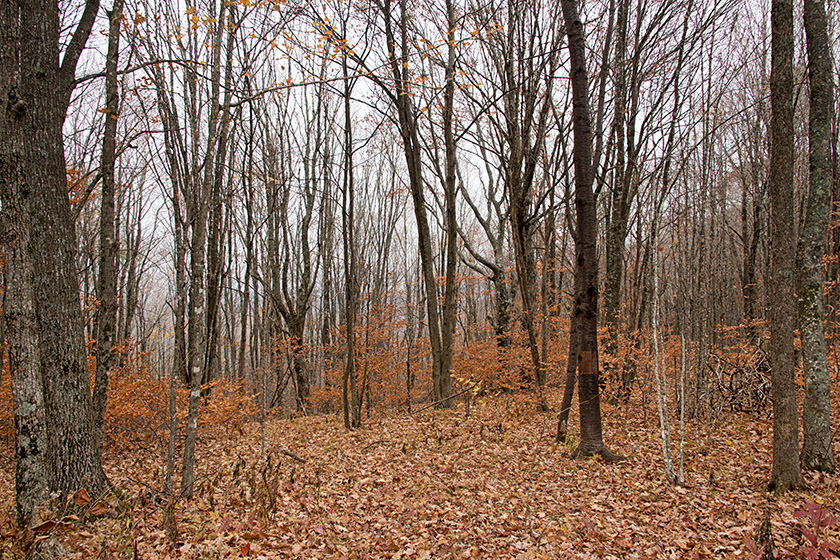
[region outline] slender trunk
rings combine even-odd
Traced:
[[[344,424],[346,429],[355,428],[361,426],[361,403],[356,381],[355,363],[356,359],[355,338],[355,327],[358,296],[358,284],[356,276],[356,253],[354,224],[355,214],[351,104],[352,85],[348,76],[346,55],[342,60],[344,75],[344,127],[344,167],[342,197],[342,225],[345,278],[345,317],[346,349],[345,365],[342,381],[342,397]]]
[[[580,420],[581,424],[581,441],[573,455],[578,458],[597,454],[608,460],[618,458],[605,448],[603,441],[600,406],[597,327],[598,315],[598,267],[596,247],[597,237],[597,223],[592,185],[593,179],[591,153],[591,126],[588,97],[589,93],[585,57],[585,42],[576,0],[562,0],[562,7],[568,39],[573,97],[575,192],[575,204],[578,226],[575,246],[576,260],[574,313],[577,317],[576,334],[579,338],[578,363]]]
[[[433,398],[436,403],[444,404],[449,402],[451,394],[441,394],[440,389],[445,386],[451,386],[451,381],[446,382],[442,381],[442,376],[449,376],[451,372],[442,370],[442,344],[432,241],[425,198],[421,154],[416,118],[408,80],[404,75],[409,52],[407,0],[399,0],[400,57],[397,53],[390,0],[384,0],[381,9],[385,22],[385,30],[387,49],[390,54],[389,61],[395,86],[394,90],[391,94],[397,110],[399,127],[403,142],[403,149],[409,176],[409,183],[418,233],[418,245],[425,290],[425,297],[432,361]]]
[[[445,176],[444,180],[445,202],[446,265],[441,340],[441,367],[437,391],[441,408],[452,408],[455,404],[452,398],[452,380],[451,375],[457,304],[456,298],[457,248],[456,207],[456,148],[453,130],[455,83],[456,42],[454,36],[456,28],[456,18],[453,0],[446,0],[447,20],[446,40],[448,47],[445,74],[443,121],[445,148]]]
[[[651,319],[654,353],[654,370],[656,386],[657,403],[664,468],[668,480],[672,485],[678,481],[674,470],[671,452],[671,434],[667,403],[667,372],[665,366],[664,350],[662,346],[662,339],[659,327],[659,302],[660,298],[658,276],[658,256],[657,241],[655,236],[652,241],[652,255],[653,297]]]
[[[119,111],[119,98],[117,76],[117,69],[123,0],[116,0],[108,16],[110,20],[105,82],[106,90],[105,124],[100,169],[102,181],[100,221],[99,258],[97,290],[99,305],[97,315],[96,368],[93,401],[96,444],[100,452],[103,440],[109,375],[115,356],[114,350],[117,308],[117,262],[118,244],[115,227],[115,171],[117,122]]]
[[[200,402],[203,373],[207,369],[206,356],[208,313],[206,306],[205,284],[208,213],[209,213],[212,176],[218,142],[217,132],[220,116],[219,93],[220,95],[222,37],[225,27],[227,5],[222,2],[216,25],[216,34],[213,45],[211,73],[211,113],[208,120],[207,141],[207,151],[204,157],[204,176],[200,180],[195,176],[188,212],[192,229],[190,241],[190,284],[189,288],[187,358],[190,390],[184,448],[181,488],[181,495],[190,500],[193,494],[198,411]],[[191,130],[193,144],[199,143],[197,127]],[[191,80],[197,80],[195,72],[190,72]]]
[[[611,210],[606,228],[605,257],[604,317],[608,332],[605,351],[605,373],[617,382],[621,377],[617,369],[619,315],[621,288],[624,266],[624,249],[629,211],[629,171],[626,159],[625,127],[627,108],[627,66],[626,61],[628,17],[630,0],[619,0],[616,27],[615,82],[615,109],[614,124],[616,160],[612,183]],[[625,401],[629,396],[629,388],[622,383],[619,396]]]
[[[566,376],[563,397],[560,409],[558,416],[557,429],[555,440],[558,443],[562,443],[568,440],[568,419],[576,386],[577,376],[576,377],[578,352],[579,346],[578,342],[577,329],[578,329],[576,315],[573,314],[570,322],[568,354]]]

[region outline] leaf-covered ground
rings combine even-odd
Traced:
[[[474,403],[468,417],[462,404],[452,411],[376,414],[366,420],[363,429],[347,433],[337,415],[268,422],[263,453],[259,425],[250,425],[241,433],[206,433],[198,449],[198,481],[194,500],[177,503],[179,542],[171,547],[163,528],[160,488],[162,460],[157,451],[137,449],[133,453],[106,457],[107,473],[124,495],[107,497],[104,504],[86,506],[79,519],[69,517],[50,530],[72,558],[448,558],[750,558],[758,529],[768,510],[778,558],[806,557],[811,520],[795,514],[808,504],[819,513],[835,512],[840,504],[840,477],[807,474],[808,490],[777,497],[764,491],[770,467],[771,418],[731,415],[711,425],[688,423],[684,451],[685,486],[670,486],[664,475],[658,423],[653,406],[603,407],[607,446],[627,459],[617,464],[569,458],[571,447],[554,444],[555,413],[538,413],[530,396],[507,394]],[[12,462],[6,457],[2,475],[3,553],[7,558],[20,550],[19,535],[12,530]],[[837,546],[838,533],[836,525],[814,534],[819,545]],[[673,425],[675,463],[679,461],[679,425]],[[560,392],[550,394],[549,402],[559,407]]]

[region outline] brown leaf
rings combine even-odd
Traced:
[[[90,503],[91,499],[89,494],[85,488],[81,488],[81,489],[77,491],[74,497],[74,502],[76,506],[80,507],[84,507]]]
[[[91,515],[98,516],[106,514],[109,510],[101,501],[97,501],[90,509],[89,512]]]
[[[52,530],[57,524],[55,521],[50,520],[33,527],[32,532],[35,533],[46,533]]]

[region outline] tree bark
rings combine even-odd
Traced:
[[[773,425],[773,464],[769,486],[771,490],[781,492],[802,486],[799,453],[798,419],[794,375],[794,336],[796,309],[794,290],[794,257],[793,174],[794,159],[793,106],[793,0],[773,0],[771,16],[772,40],[771,75],[771,149],[770,160],[771,240],[771,266],[769,284],[770,358],[772,369]]]
[[[445,173],[444,182],[446,249],[446,261],[441,340],[441,373],[437,381],[437,392],[442,400],[439,407],[452,408],[455,404],[452,398],[452,381],[451,374],[453,358],[454,335],[457,308],[456,293],[456,279],[458,259],[457,248],[456,197],[457,190],[456,181],[456,145],[453,133],[456,55],[455,42],[456,18],[453,0],[446,0],[447,24],[446,28],[447,58],[445,74],[443,120],[445,151]]]
[[[441,378],[452,375],[450,371],[444,371],[442,365],[442,346],[439,309],[432,243],[425,198],[421,154],[416,116],[406,73],[409,50],[407,0],[399,0],[399,10],[400,54],[397,53],[391,0],[384,0],[381,4],[377,3],[385,22],[384,29],[391,73],[394,85],[393,90],[383,86],[396,108],[398,121],[409,178],[409,183],[418,233],[418,245],[424,283],[432,361],[433,398],[437,406],[447,407],[452,405],[451,393],[441,393],[442,388],[451,387],[451,379],[446,381]]]
[[[581,428],[581,441],[572,455],[577,458],[598,455],[607,460],[618,459],[604,446],[601,419],[599,385],[597,325],[598,319],[598,265],[596,249],[597,227],[594,196],[592,188],[593,178],[591,152],[591,123],[588,97],[589,93],[585,57],[585,42],[576,0],[562,0],[562,7],[566,28],[570,57],[573,109],[575,188],[575,204],[577,220],[577,236],[575,242],[575,281],[574,314],[577,321],[578,353],[579,404]]]
[[[837,467],[832,447],[832,435],[830,417],[830,380],[826,356],[826,345],[824,332],[823,277],[823,260],[825,253],[826,235],[831,207],[832,170],[831,128],[834,118],[834,82],[828,37],[825,4],[823,0],[805,0],[804,16],[809,64],[810,102],[809,129],[809,189],[806,215],[799,242],[797,257],[797,290],[805,388],[803,416],[804,441],[801,456],[803,468],[831,472]]]
[[[208,232],[208,216],[211,202],[211,190],[215,158],[219,142],[218,133],[221,109],[219,101],[221,85],[221,62],[222,40],[225,28],[227,5],[221,2],[216,22],[215,35],[212,46],[210,109],[207,127],[207,148],[203,162],[204,176],[199,179],[200,165],[192,170],[191,190],[188,194],[187,216],[192,229],[189,248],[190,256],[190,272],[189,299],[187,305],[187,372],[190,389],[182,468],[181,495],[188,499],[192,498],[194,487],[195,449],[197,434],[197,423],[203,374],[207,367],[206,358],[208,315],[205,287],[206,263],[206,251]],[[189,114],[191,140],[194,148],[199,144],[201,134],[198,128],[199,115],[195,113],[198,109],[193,107],[193,112]],[[188,87],[194,91],[197,70],[190,68],[188,72]],[[197,159],[197,153],[193,151],[193,160]]]
[[[84,487],[94,496],[102,492],[106,481],[96,443],[93,411],[83,335],[84,331],[75,258],[77,248],[74,219],[68,196],[62,128],[74,83],[76,63],[90,33],[98,6],[98,0],[88,0],[78,26],[64,52],[63,63],[59,66],[60,17],[58,3],[25,0],[20,3],[20,39],[20,97],[24,104],[22,121],[24,181],[31,194],[30,204],[31,234],[29,251],[33,266],[34,290],[48,442],[49,485],[51,490],[65,495]]]
[[[348,75],[346,54],[342,59],[342,68],[344,72],[344,163],[342,193],[342,226],[345,281],[345,347],[346,353],[344,370],[342,380],[342,399],[344,424],[346,429],[357,428],[361,426],[361,404],[356,379],[355,362],[356,358],[355,339],[356,314],[358,298],[358,284],[356,272],[355,209],[351,101],[353,85]]]
[[[47,495],[47,440],[40,366],[38,356],[38,336],[35,310],[32,262],[30,256],[29,188],[24,179],[22,120],[26,107],[18,95],[19,34],[17,2],[5,0],[0,3],[0,117],[0,198],[2,202],[1,227],[5,261],[3,271],[4,282],[3,313],[11,379],[15,433],[15,457],[16,523],[22,530],[34,522],[37,508]]]
[[[615,150],[616,159],[610,201],[611,211],[607,217],[607,223],[604,248],[605,254],[604,318],[608,333],[606,345],[605,373],[617,382],[624,379],[618,372],[618,335],[621,288],[624,269],[624,250],[631,199],[629,195],[631,171],[631,167],[626,160],[625,124],[627,109],[627,70],[626,66],[629,0],[619,0],[616,27],[615,80],[615,114],[614,118]],[[619,395],[624,402],[629,398],[629,387],[622,382],[619,386]]]
[[[569,342],[567,364],[566,376],[563,396],[560,409],[558,416],[557,429],[555,439],[556,443],[563,443],[567,441],[568,437],[568,419],[577,382],[577,376],[578,338],[577,334],[578,330],[577,322],[573,313],[570,323]]]
[[[114,350],[117,310],[117,263],[118,243],[115,225],[115,180],[116,138],[120,99],[118,90],[117,69],[123,0],[115,0],[112,10],[107,13],[110,20],[106,63],[105,94],[106,99],[103,143],[100,166],[102,185],[100,215],[99,264],[98,268],[97,293],[99,304],[97,312],[96,370],[93,395],[94,423],[97,448],[101,451],[103,438],[110,369],[114,366]]]

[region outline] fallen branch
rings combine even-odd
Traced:
[[[283,450],[281,453],[299,462],[306,463],[306,460],[302,458],[298,455],[292,452],[287,450]]]
[[[370,443],[361,449],[361,451],[364,451],[373,446],[380,443],[388,443],[388,440],[377,440]]]

